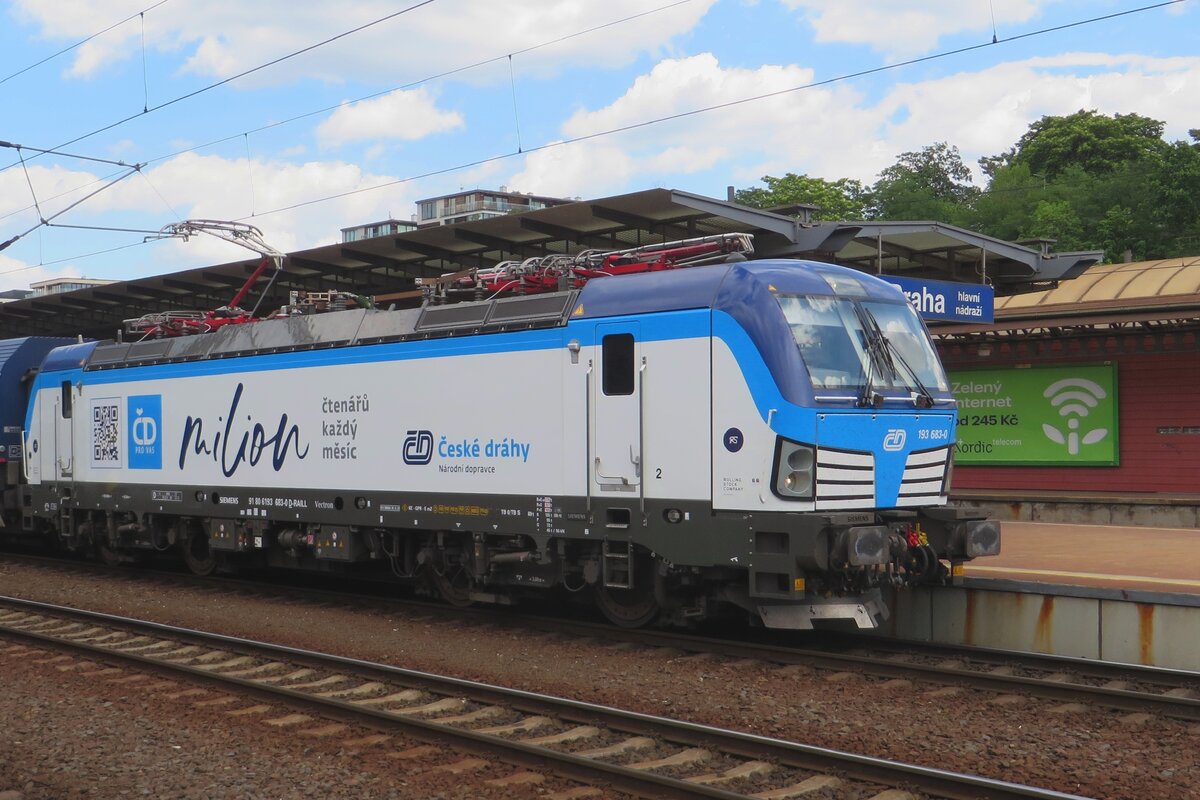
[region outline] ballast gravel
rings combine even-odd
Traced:
[[[451,614],[360,608],[90,574],[5,562],[0,555],[0,593],[278,643],[752,732],[810,744],[1034,785],[1071,794],[1116,800],[1194,800],[1200,793],[1200,724],[1024,697],[837,672],[681,653],[671,649],[616,646],[595,640],[465,623]],[[76,797],[284,798],[465,797],[544,797],[571,787],[555,777],[480,792],[481,783],[382,756],[378,750],[346,748],[337,737],[304,742],[283,730],[234,723],[217,708],[153,699],[133,685],[102,684],[33,660],[5,658],[0,651],[0,800]],[[492,765],[495,776],[515,772],[514,767]]]
[[[272,727],[272,722],[298,716],[284,708],[269,707],[239,719],[235,713],[256,708],[251,701],[134,671],[109,669],[34,647],[18,653],[0,639],[0,666],[5,670],[0,713],[0,800],[67,800],[73,798],[167,798],[182,800],[217,800],[409,798],[489,798],[497,800],[514,797],[512,786],[487,783],[521,774],[518,768],[392,736],[383,744],[372,741],[375,731],[318,722],[306,726]],[[568,783],[534,774],[529,796],[570,789]],[[454,770],[465,762],[470,775]]]

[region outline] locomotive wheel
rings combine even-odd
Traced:
[[[643,627],[653,621],[659,614],[661,610],[652,587],[645,582],[639,587],[631,589],[614,588],[597,585],[594,592],[595,602],[602,614],[613,624],[621,628],[632,629]]]
[[[216,555],[210,548],[207,534],[196,528],[192,528],[185,533],[180,543],[180,547],[186,565],[193,574],[200,576],[209,576],[216,570]]]
[[[430,567],[429,572],[431,582],[441,598],[450,605],[457,607],[464,608],[472,605],[474,601],[470,597],[472,582],[471,576],[463,565],[448,565],[441,569]]]
[[[115,567],[120,565],[123,560],[118,552],[108,545],[103,537],[98,537],[96,541],[95,548],[97,555],[103,564],[110,567]]]

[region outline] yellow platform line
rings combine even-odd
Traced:
[[[1081,578],[1132,583],[1146,583],[1166,585],[1184,586],[1200,588],[1200,580],[1160,578],[1145,576],[1128,575],[1101,573],[1077,572],[1054,570],[991,566],[979,566],[971,565],[966,567],[967,574],[983,573],[995,573],[1020,574],[1064,578]]]

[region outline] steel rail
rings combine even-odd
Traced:
[[[736,658],[755,658],[778,663],[832,669],[854,668],[882,677],[957,683],[981,690],[1023,694],[1066,702],[1088,703],[1122,711],[1154,713],[1169,717],[1193,721],[1200,720],[1200,698],[1111,687],[978,670],[966,667],[896,661],[894,655],[908,651],[920,655],[941,655],[946,659],[973,660],[989,659],[988,665],[994,667],[1007,665],[1049,671],[1077,670],[1089,677],[1106,680],[1126,679],[1149,683],[1162,680],[1168,688],[1200,687],[1200,673],[1120,663],[1089,661],[1016,651],[985,650],[938,645],[926,650],[921,643],[905,643],[894,646],[885,655],[865,655],[777,645],[751,644],[671,633],[654,632],[651,638],[641,639],[645,632],[631,632],[647,644],[705,651]],[[879,645],[865,638],[855,646],[870,649]]]
[[[274,583],[264,584],[226,576],[198,578],[187,573],[160,573],[144,571],[123,573],[127,577],[154,576],[194,586],[224,585],[236,591],[274,592],[291,597],[306,597],[328,602],[380,604],[457,615],[485,617],[490,624],[511,627],[526,625],[571,636],[587,635],[653,647],[668,647],[741,659],[751,658],[771,663],[843,670],[853,669],[882,677],[955,684],[986,691],[1016,693],[1065,702],[1085,703],[1127,712],[1146,712],[1189,721],[1200,720],[1200,698],[1167,693],[1169,689],[1200,689],[1200,672],[1037,653],[901,641],[864,636],[851,640],[854,647],[886,651],[881,655],[865,655],[795,646],[746,642],[659,629],[627,630],[608,624],[516,613],[512,609],[458,608],[441,603],[399,599]],[[1163,686],[1160,693],[1001,673],[944,665],[895,661],[898,652],[933,657],[1051,672],[1069,670],[1093,679],[1106,681],[1123,680]],[[75,561],[71,566],[110,575],[113,568],[91,562]],[[61,560],[19,555],[36,563],[61,564]]]
[[[477,702],[502,703],[523,713],[550,714],[560,720],[598,725],[625,733],[652,735],[671,744],[710,748],[728,755],[780,763],[792,768],[826,774],[833,770],[867,782],[916,788],[935,797],[959,800],[1081,800],[1079,796],[997,780],[882,759],[536,693],[307,650],[34,601],[0,596],[0,602],[10,608],[75,621],[116,625],[135,634],[151,633],[269,658],[286,657],[293,662],[352,672],[359,678],[388,681],[438,694],[464,695]],[[627,790],[656,797],[708,797],[735,800],[744,794],[497,736],[361,706],[351,702],[310,694],[159,659],[0,624],[8,634],[156,669],[183,673],[210,683],[238,686],[246,692],[322,709],[322,713],[416,731],[419,738],[430,736],[489,751],[505,759],[548,766],[561,774],[593,781],[599,778]]]

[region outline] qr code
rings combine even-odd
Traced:
[[[99,465],[120,465],[119,406],[117,402],[103,401],[94,405],[92,409],[92,423],[93,463]]]

